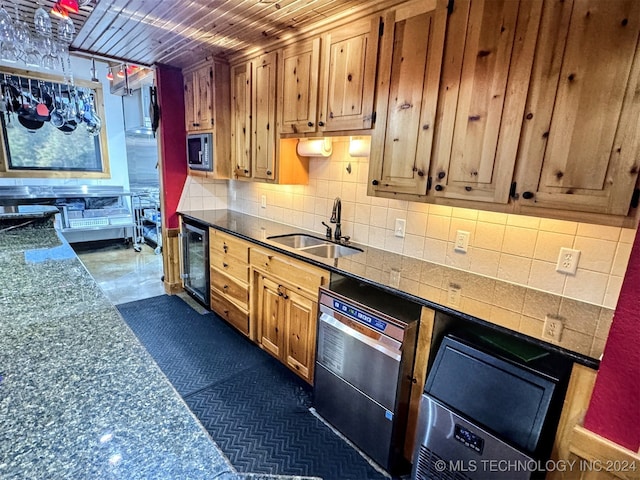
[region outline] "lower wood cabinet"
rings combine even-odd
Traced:
[[[245,335],[250,336],[249,311],[249,243],[236,237],[214,229],[210,229],[210,308]]]
[[[288,257],[252,247],[250,255],[252,276],[252,323],[255,327],[255,340],[263,349],[278,359],[308,383],[313,384],[315,356],[317,316],[318,309],[317,298],[318,286],[328,283],[329,273],[323,270]]]

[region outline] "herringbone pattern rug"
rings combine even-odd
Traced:
[[[386,478],[371,466],[365,459],[311,413],[312,392],[310,387],[277,361],[249,341],[213,313],[200,315],[178,297],[164,295],[117,306],[123,317],[224,453],[239,472],[260,474],[314,476],[329,480],[380,480]]]

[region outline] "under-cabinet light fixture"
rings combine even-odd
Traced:
[[[348,152],[351,157],[368,157],[370,153],[371,140],[371,136],[352,136],[349,140],[349,150]]]
[[[327,157],[332,154],[332,140],[328,137],[323,138],[305,139],[299,139],[297,146],[297,153],[301,156],[318,156]]]

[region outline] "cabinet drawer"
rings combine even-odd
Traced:
[[[212,292],[210,300],[210,308],[221,317],[244,334],[249,336],[249,316],[248,311],[244,310],[229,300],[221,297],[214,292]]]
[[[237,259],[245,263],[248,263],[248,244],[244,241],[235,237],[211,228],[212,236],[210,233],[210,257],[217,257],[221,255],[226,255]]]
[[[211,271],[210,280],[211,288],[215,289],[221,297],[226,298],[242,306],[247,310],[248,302],[248,288],[247,284],[236,279],[226,275],[220,270],[212,268]]]
[[[210,257],[210,264],[212,268],[215,268],[236,279],[242,281],[240,282],[248,283],[248,265],[246,261],[242,261],[229,255],[218,255]]]
[[[328,283],[329,273],[323,269],[312,266],[296,260],[256,248],[251,248],[250,253],[251,265],[263,271],[268,272],[284,280],[289,284],[308,291],[315,298],[319,286]]]

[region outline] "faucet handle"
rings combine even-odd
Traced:
[[[323,221],[321,222],[326,228],[326,238],[331,239],[332,235],[332,228]]]
[[[340,243],[344,244],[348,244],[350,239],[350,236],[341,236],[339,240]]]

